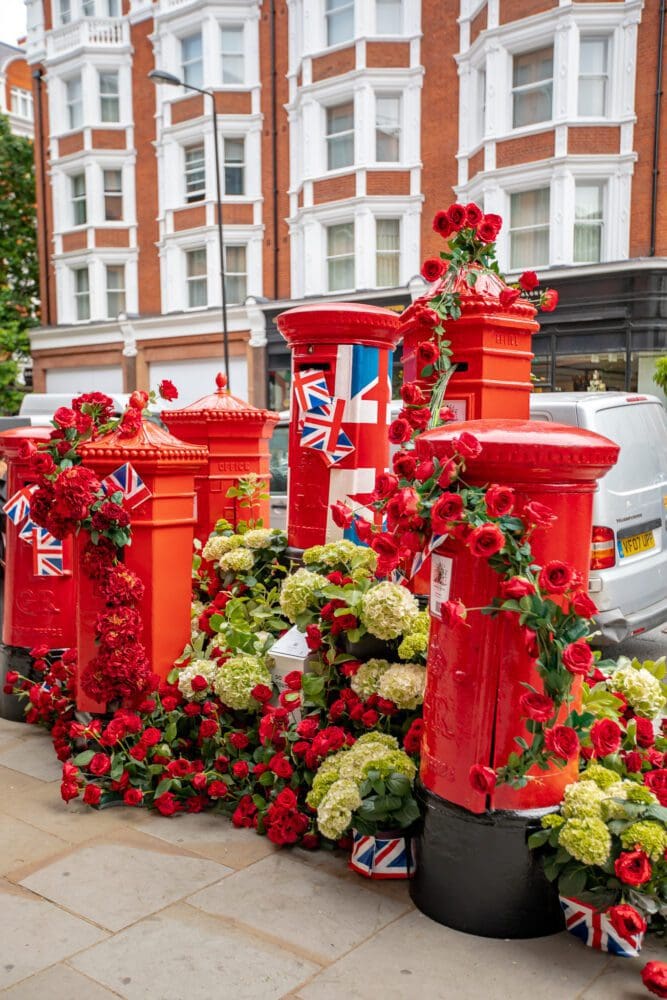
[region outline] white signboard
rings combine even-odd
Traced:
[[[443,407],[449,407],[456,414],[455,419],[458,421],[465,421],[467,417],[467,401],[463,399],[450,399],[445,396],[443,403]]]
[[[449,601],[453,561],[452,558],[434,553],[431,558],[430,608],[431,614],[437,618],[441,618],[440,609],[443,602]]]

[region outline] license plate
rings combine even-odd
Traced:
[[[619,540],[619,549],[621,557],[629,557],[649,550],[655,548],[655,541],[653,531],[647,531],[642,533]]]

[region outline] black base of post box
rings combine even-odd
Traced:
[[[31,677],[32,666],[33,660],[27,648],[10,646],[0,643],[0,718],[10,721],[23,722],[25,717],[24,708],[25,701],[12,694],[3,694],[3,689],[7,673],[14,670],[26,677]]]
[[[525,812],[500,811],[475,814],[448,802],[419,785],[417,792],[423,816],[415,836],[416,870],[410,885],[410,894],[416,906],[425,914],[445,926],[471,934],[493,938],[532,938],[558,933],[564,926],[556,886],[546,880],[539,857],[526,846],[529,834],[540,827],[539,818],[545,811]]]

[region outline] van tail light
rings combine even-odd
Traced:
[[[614,533],[613,529],[602,526],[593,526],[592,535],[590,566],[590,570],[598,570],[613,567],[616,562],[616,554],[614,540]]]

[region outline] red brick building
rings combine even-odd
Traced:
[[[585,389],[596,369],[609,388],[649,388],[654,359],[666,345],[663,288],[667,274],[667,196],[660,172],[666,168],[665,103],[660,100],[664,29],[659,3],[650,0],[223,0],[29,0],[28,57],[34,76],[41,246],[44,327],[32,336],[36,390],[124,389],[135,378],[146,387],[167,375],[181,385],[185,401],[203,393],[221,362],[222,347],[213,132],[208,98],[184,89],[152,84],[147,74],[156,67],[215,93],[222,167],[225,264],[233,390],[240,395],[281,408],[285,401],[290,362],[272,320],[291,303],[325,297],[362,300],[402,308],[417,287],[422,256],[439,249],[430,224],[435,211],[453,199],[477,201],[507,220],[499,246],[502,267],[513,273],[532,266],[561,292],[563,306],[547,319],[536,342],[536,374],[543,385]],[[135,344],[136,363],[122,355]]]
[[[12,130],[15,134],[33,138],[33,113],[32,80],[23,49],[0,42],[0,113],[7,115]]]

